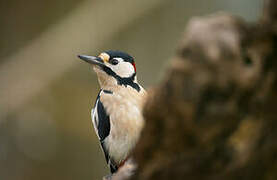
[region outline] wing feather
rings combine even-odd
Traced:
[[[98,95],[96,101],[94,109],[93,108],[91,112],[92,120],[93,124],[97,135],[100,141],[101,147],[104,153],[106,161],[110,168],[111,173],[112,173],[116,172],[118,168],[116,164],[112,160],[112,158],[110,158],[109,153],[106,147],[105,146],[105,139],[110,133],[110,118],[108,114],[107,114],[103,104],[100,99],[101,90]]]
[[[110,131],[110,119],[108,114],[107,114],[105,109],[100,99],[99,98],[97,105],[97,110],[98,124],[97,126],[99,138],[100,138],[100,141],[102,141],[109,135]]]

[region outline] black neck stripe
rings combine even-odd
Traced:
[[[113,71],[109,68],[110,67],[105,66],[103,67],[103,71],[105,71],[108,75],[112,76],[116,79],[118,84],[120,85],[124,85],[126,88],[128,85],[135,89],[139,92],[140,90],[140,88],[138,84],[134,82],[134,81],[136,74],[135,72],[132,76],[125,78],[123,78],[119,76]]]
[[[105,90],[104,88],[103,92],[107,94],[113,94],[113,92],[109,90]]]

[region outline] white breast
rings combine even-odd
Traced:
[[[145,93],[143,92],[139,93],[131,87],[129,88],[124,87],[117,91],[113,91],[113,94],[104,94],[101,96],[101,100],[107,112],[110,116],[110,124],[111,130],[109,135],[104,141],[106,147],[110,155],[116,163],[120,163],[120,161],[125,159],[129,154],[134,147],[140,135],[140,133],[143,127],[144,123],[143,117],[141,112],[142,110],[143,100]]]

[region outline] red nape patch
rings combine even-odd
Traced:
[[[136,68],[135,63],[132,63],[133,66],[136,73]]]

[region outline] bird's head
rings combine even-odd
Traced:
[[[96,73],[98,77],[101,87],[106,86],[110,86],[114,84],[125,85],[129,85],[128,83],[136,82],[136,68],[135,63],[133,57],[129,55],[126,53],[119,51],[114,51],[110,50],[102,53],[98,56],[79,55],[78,57],[92,65],[94,70]]]

